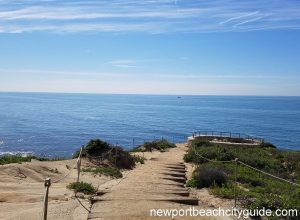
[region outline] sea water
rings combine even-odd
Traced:
[[[239,96],[178,96],[156,95],[122,95],[100,94],[65,94],[43,93],[0,93],[0,154],[9,153],[34,153],[49,156],[57,156],[70,157],[74,151],[91,139],[98,138],[105,140],[114,145],[118,145],[128,148],[139,145],[146,141],[163,138],[176,142],[182,142],[195,131],[207,130],[237,132],[261,137],[281,148],[288,149],[300,149],[300,97],[261,97]]]

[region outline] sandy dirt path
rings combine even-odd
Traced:
[[[89,219],[106,220],[134,220],[157,219],[172,219],[169,217],[164,218],[160,217],[150,217],[150,209],[188,209],[193,206],[196,208],[207,208],[196,196],[192,197],[188,189],[184,188],[184,184],[186,180],[186,167],[183,161],[183,156],[186,150],[185,144],[178,144],[176,148],[171,149],[167,152],[162,153],[158,152],[148,153],[144,153],[147,160],[145,164],[138,167],[126,174],[125,178],[118,182],[113,187],[101,187],[103,195],[95,198],[95,202],[92,207],[92,211],[89,215]],[[218,219],[211,217],[179,217],[173,219]],[[221,219],[228,219],[223,217]]]

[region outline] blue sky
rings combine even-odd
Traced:
[[[0,0],[0,91],[111,93],[164,94],[236,95],[300,95],[300,1],[296,0],[250,0],[212,0],[208,1],[200,0],[191,1],[169,0],[112,0],[106,1],[84,0],[65,1],[45,0]]]

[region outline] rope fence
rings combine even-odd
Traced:
[[[272,174],[256,168],[239,160],[240,159],[236,158],[233,160],[228,160],[224,161],[218,160],[212,160],[198,153],[195,148],[191,148],[195,155],[209,162],[216,163],[234,163],[236,164],[234,173],[235,179],[234,198],[234,207],[236,207],[237,203],[237,190],[236,190],[238,183],[237,178],[238,168],[238,164],[242,165],[251,169],[255,171],[266,175],[274,179],[290,184],[297,187],[300,187],[300,184],[296,183],[286,179],[276,176]]]
[[[125,141],[123,140],[119,141],[115,141],[115,145],[112,144],[113,141],[108,141],[113,147],[108,151],[98,156],[88,156],[87,158],[92,160],[96,160],[100,163],[108,158],[115,157],[116,162],[117,152],[116,149],[120,147],[119,143],[121,143],[123,147],[126,142],[125,148],[130,149],[140,146],[148,142],[163,140],[163,139],[175,144],[176,143],[181,143],[186,142],[189,136],[187,135],[175,135],[173,136],[161,137],[145,138],[146,139],[138,138],[133,138],[130,140]],[[44,198],[43,214],[42,219],[47,220],[48,202],[48,195],[51,184],[55,184],[60,182],[67,178],[71,174],[73,170],[77,169],[77,182],[80,182],[81,163],[83,151],[84,146],[81,146],[80,152],[76,161],[70,166],[69,170],[65,175],[58,179],[52,181],[48,177],[45,181],[45,186],[46,190]],[[295,186],[300,187],[300,184],[298,184],[258,169],[240,161],[238,159],[232,160],[222,161],[212,160],[203,156],[193,149],[195,153],[198,157],[203,159],[209,162],[218,163],[236,163],[235,175],[235,179],[237,178],[237,165],[239,164],[245,166],[258,172],[269,176],[278,180],[286,182]],[[218,133],[213,131],[211,133],[202,131],[193,133],[193,137],[205,135],[210,135],[214,136],[221,135],[221,137],[236,137],[241,138],[244,136],[240,134],[222,132]],[[86,210],[87,210],[89,213],[92,207],[89,208],[85,207],[75,193],[75,197],[80,205]],[[125,179],[126,179],[131,172],[129,171],[126,175],[119,180],[115,185],[117,185]],[[252,136],[247,136],[246,138],[259,141],[263,141],[263,139],[258,138],[256,139]],[[235,207],[236,205],[236,201],[237,193],[235,190]],[[108,183],[106,182],[98,185],[98,190],[101,185]],[[237,180],[235,180],[236,184],[237,184]],[[48,181],[46,185],[46,180]],[[112,188],[114,185],[111,185]],[[112,151],[116,151],[115,153]]]
[[[44,185],[46,189],[44,198],[42,216],[41,214],[41,219],[46,220],[47,220],[49,190],[51,185],[55,184],[60,182],[69,176],[73,170],[77,169],[77,181],[78,183],[80,179],[81,165],[82,155],[84,147],[83,145],[80,150],[79,156],[72,166],[68,169],[71,169],[62,177],[58,179],[53,181],[48,177],[45,181]],[[112,151],[116,150],[119,146],[114,146],[108,151],[99,156],[88,156],[89,159],[97,159],[97,161],[101,163],[103,161],[109,157],[116,157],[118,152],[116,151],[114,156]],[[77,192],[75,192],[75,198],[78,202],[84,209],[90,213],[92,207],[88,208],[83,204],[77,196]],[[109,189],[116,185],[117,185],[125,179],[127,178],[127,177],[131,172],[130,170],[126,175],[126,176],[122,177],[115,185],[111,185]],[[98,190],[101,185],[107,184],[108,181],[101,184],[98,184]],[[110,180],[111,181],[115,179]]]
[[[240,161],[237,162],[247,167],[256,171],[264,174],[276,179],[283,181],[296,186],[300,187],[300,184],[298,184],[296,183],[282,178],[271,174],[264,171],[258,169],[247,164]]]

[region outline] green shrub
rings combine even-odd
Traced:
[[[200,185],[197,187],[211,187],[209,186],[216,185],[221,186],[226,183],[227,179],[223,171],[218,169],[212,168],[206,168],[200,170],[199,177],[198,175]]]
[[[124,150],[120,147],[113,147],[109,144],[108,143],[98,139],[94,139],[96,140],[90,140],[88,144],[83,148],[82,153],[82,157],[87,157],[91,159],[95,162],[100,162],[103,158],[96,158],[99,157],[104,156],[104,159],[108,160],[109,161],[111,166],[114,166],[120,169],[131,169],[135,167],[135,163],[134,159],[130,154],[129,152]],[[77,158],[79,156],[80,150],[77,150],[73,156],[73,158]]]
[[[104,153],[108,151],[112,148],[108,143],[99,139],[93,139],[88,142],[88,143],[83,149],[82,153],[82,157],[91,156],[100,156]],[[80,149],[74,153],[73,158],[77,158],[79,156],[80,150]]]
[[[156,141],[157,147],[157,149],[162,150],[164,150],[170,148],[175,148],[176,146],[175,144],[171,143],[164,139],[158,141]]]
[[[131,152],[152,152],[154,150],[158,150],[163,152],[169,148],[175,148],[176,146],[175,144],[171,143],[164,139],[160,139],[162,140],[157,140],[149,142],[145,142],[144,144],[139,146],[132,149],[131,148]]]
[[[158,149],[156,141],[151,141],[153,142],[145,142],[144,145],[141,146],[146,150],[144,151],[152,152],[152,150],[157,149]]]
[[[198,156],[196,156],[196,155],[192,149],[193,148],[189,148],[189,149],[186,154],[185,154],[183,158],[184,162],[189,163],[193,163],[197,164],[197,160]]]
[[[199,184],[198,181],[198,179],[196,178],[193,178],[189,179],[186,183],[186,187],[188,187],[197,188]]]
[[[214,185],[221,186],[227,182],[227,179],[225,174],[222,170],[215,168],[200,167],[193,172],[193,176],[192,179],[194,179],[192,183],[198,188],[209,187]]]
[[[111,163],[113,165],[120,169],[133,169],[135,166],[135,161],[133,157],[129,152],[125,151],[121,148],[119,147],[115,147],[112,151],[110,155],[109,154],[108,159]]]
[[[18,155],[6,155],[0,156],[0,165],[8,164],[12,163],[16,163],[29,162],[33,159],[37,159],[36,158],[35,156],[24,156],[20,154],[16,154]]]
[[[147,158],[137,155],[133,155],[133,158],[136,163],[144,164],[146,159]]]
[[[197,138],[193,140],[192,143],[192,147],[197,147],[195,148],[202,147],[209,147],[214,145],[210,142],[208,142],[212,140],[212,138],[204,139],[206,138],[202,139]]]
[[[146,151],[150,152],[154,150],[164,151],[168,149],[169,148],[175,148],[176,146],[175,144],[171,143],[164,139],[160,139],[162,140],[158,140],[150,142],[146,142],[142,145],[137,148],[134,149],[134,151]]]
[[[76,192],[83,192],[85,194],[92,194],[96,193],[97,190],[92,184],[84,182],[80,181],[82,182],[75,182],[71,183],[68,185],[67,186],[68,189],[71,189],[75,191]]]
[[[285,162],[285,166],[289,173],[293,173],[293,177],[297,179],[300,179],[300,153],[298,150],[297,152],[293,151],[287,151],[283,152],[283,159]]]
[[[92,172],[96,174],[102,174],[116,178],[122,178],[123,176],[119,169],[118,169],[111,167],[98,167],[96,168],[83,168],[82,171],[85,172]]]

